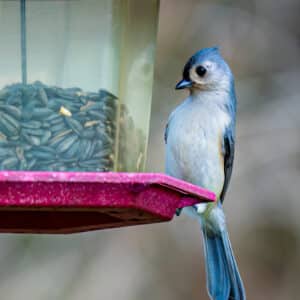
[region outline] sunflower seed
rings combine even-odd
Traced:
[[[66,129],[65,125],[62,121],[62,124],[60,121],[60,123],[53,125],[50,129],[52,133],[56,133],[61,132],[65,129]]]
[[[47,108],[35,108],[32,113],[32,118],[43,119],[50,116],[53,112],[51,109]]]
[[[57,145],[56,149],[58,153],[62,153],[68,150],[74,143],[78,138],[77,136],[72,134],[72,135],[69,136],[65,138]]]
[[[12,105],[19,106],[22,104],[22,100],[21,96],[17,95],[18,96],[14,95],[10,95],[7,99],[6,102],[8,105]]]
[[[93,127],[89,127],[87,128],[83,131],[83,132],[81,136],[84,138],[91,139],[91,140],[95,138],[96,134],[95,128]]]
[[[2,157],[6,157],[14,155],[14,151],[11,149],[4,148],[0,148],[0,156]]]
[[[75,141],[70,148],[63,153],[63,155],[65,158],[69,158],[76,157],[76,156],[80,149],[79,146],[80,148],[80,141],[79,139]]]
[[[37,159],[35,158],[33,158],[27,162],[27,166],[28,170],[32,170],[37,161]]]
[[[17,130],[21,129],[20,128],[20,125],[18,121],[13,117],[8,114],[7,114],[3,112],[1,114],[1,118],[5,120],[4,121],[8,123]]]
[[[43,129],[33,129],[23,128],[22,131],[27,134],[35,136],[41,137],[45,134],[45,130]]]
[[[9,118],[12,118],[10,117],[4,113],[1,113],[0,111],[0,130],[4,135],[9,136],[13,136],[17,134],[18,134],[19,128],[19,124],[14,122],[10,122]]]
[[[48,142],[52,135],[51,131],[47,130],[45,130],[43,136],[41,138],[41,144],[43,145]]]
[[[20,124],[23,128],[34,129],[38,129],[42,126],[42,122],[38,121],[29,121],[27,122],[20,122]]]
[[[39,137],[29,135],[23,132],[22,135],[25,141],[26,141],[31,145],[35,146],[39,146],[41,143],[41,141]]]
[[[20,147],[16,147],[16,153],[17,157],[19,160],[23,160],[24,158],[24,149]]]
[[[37,94],[39,99],[43,105],[43,106],[47,106],[48,102],[48,98],[46,93],[44,89],[41,86],[39,89],[38,87],[38,91]]]
[[[9,114],[13,117],[17,119],[20,119],[21,115],[21,111],[18,107],[11,105],[7,105],[1,104],[0,107],[0,112],[1,110]]]
[[[16,157],[9,157],[2,161],[1,165],[1,169],[5,169],[9,170],[10,169],[14,169],[16,168],[19,161]]]
[[[64,119],[66,123],[69,127],[70,128],[79,135],[83,132],[83,126],[75,119],[69,117],[65,117]]]
[[[101,122],[97,120],[90,120],[92,121],[88,121],[84,123],[84,127],[90,127],[96,125],[97,125]]]
[[[63,140],[65,136],[69,135],[72,131],[71,129],[67,130],[61,132],[57,134],[49,141],[49,145],[51,146],[55,146],[61,142]]]
[[[38,149],[31,150],[32,157],[43,160],[51,160],[55,159],[56,154],[50,151],[45,151],[45,149],[41,149],[37,148]]]

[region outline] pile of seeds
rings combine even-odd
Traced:
[[[101,90],[97,93],[84,92],[79,88],[64,89],[56,87],[50,87],[38,82],[32,84],[13,84],[0,90],[0,170],[36,170],[59,171],[105,171],[112,170],[114,166],[114,158],[116,127],[116,114],[118,102],[116,97],[105,90]]]

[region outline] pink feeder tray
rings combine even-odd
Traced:
[[[0,171],[0,233],[50,233],[54,234],[65,233],[72,233],[93,230],[168,221],[172,219],[177,208],[193,205],[200,202],[209,202],[215,200],[215,195],[211,192],[188,183],[163,174],[139,173],[122,173],[108,172],[104,173],[64,172],[35,172],[13,171]]]

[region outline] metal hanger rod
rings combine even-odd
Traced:
[[[20,0],[20,15],[21,23],[20,21],[21,29],[20,27],[21,37],[21,62],[22,78],[22,82],[23,84],[27,84],[27,59],[26,40],[26,0]]]

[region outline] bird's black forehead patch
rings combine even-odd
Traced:
[[[190,68],[186,67],[185,67],[183,71],[183,75],[182,76],[184,80],[189,81],[190,81],[190,75],[189,74]]]
[[[193,66],[195,63],[195,58],[193,57],[191,57],[184,67],[183,74],[183,79],[189,81],[190,81],[190,71]]]

